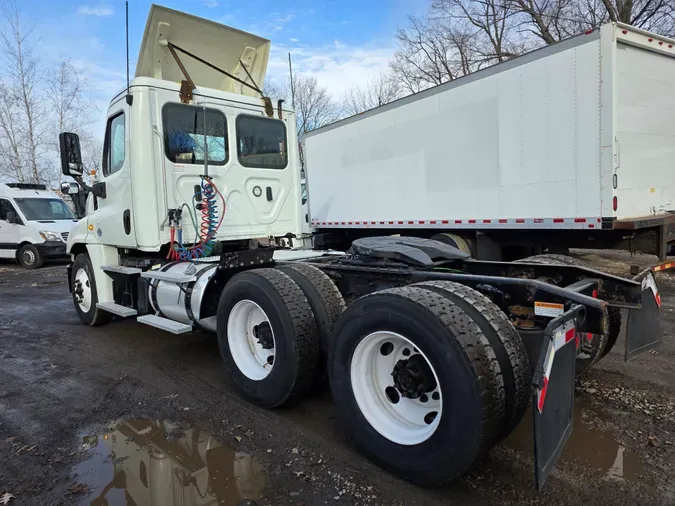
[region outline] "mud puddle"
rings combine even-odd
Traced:
[[[112,424],[106,433],[82,436],[81,443],[88,458],[73,469],[74,483],[70,493],[84,493],[80,503],[93,506],[166,506],[209,505],[236,506],[240,504],[253,504],[260,496],[265,485],[266,477],[259,462],[254,458],[219,442],[211,435],[195,428],[183,428],[174,423],[149,420],[128,420]]]
[[[593,420],[577,402],[575,406],[573,432],[566,444],[560,460],[569,464],[581,473],[591,471],[606,481],[630,482],[635,481],[646,472],[646,467],[641,463],[636,454],[623,446],[612,434],[608,429],[604,428],[599,420]],[[532,415],[531,408],[528,408],[522,422],[504,442],[505,446],[533,456]]]

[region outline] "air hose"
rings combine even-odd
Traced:
[[[217,243],[215,238],[224,218],[226,207],[225,200],[212,179],[208,176],[202,175],[200,187],[201,191],[195,195],[194,200],[198,200],[197,210],[201,212],[201,222],[198,227],[195,217],[190,213],[194,228],[198,229],[198,235],[195,239],[195,244],[188,246],[183,245],[182,238],[181,210],[186,204],[169,214],[169,221],[171,229],[170,247],[167,259],[178,261],[188,261],[210,256],[213,252]],[[222,204],[222,213],[218,212],[217,197],[220,197]]]

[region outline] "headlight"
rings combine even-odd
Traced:
[[[40,231],[39,233],[42,238],[46,241],[61,241],[60,235],[54,232],[46,231]]]

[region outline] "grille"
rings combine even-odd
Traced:
[[[64,242],[68,242],[67,241],[69,234],[68,232],[65,232],[61,233],[62,238]]]

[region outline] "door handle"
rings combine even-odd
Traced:
[[[127,235],[130,235],[131,229],[131,227],[130,210],[128,209],[123,212],[123,220],[124,230]]]
[[[266,186],[266,197],[267,201],[273,201],[273,197],[272,188],[268,186],[267,188]]]

